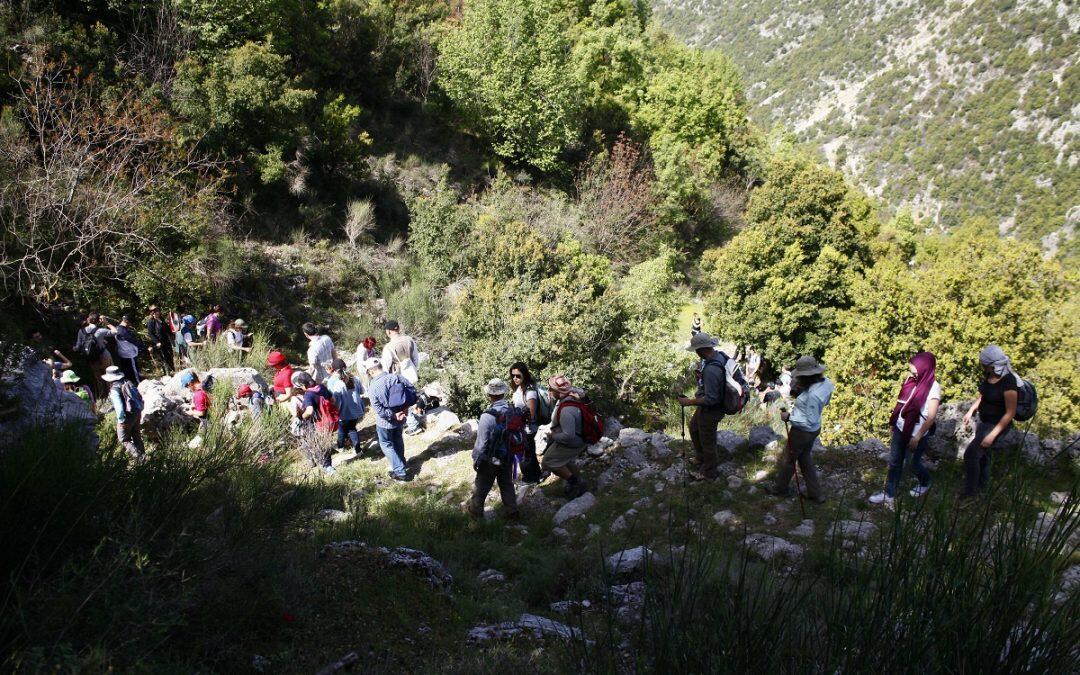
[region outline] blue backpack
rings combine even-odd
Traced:
[[[416,391],[412,384],[403,378],[395,374],[387,375],[393,378],[388,387],[387,392],[387,407],[395,411],[404,410],[414,405],[418,401],[418,396]]]

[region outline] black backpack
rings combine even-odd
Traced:
[[[86,332],[85,328],[81,328],[78,333],[74,351],[84,356],[92,361],[98,360],[101,355],[101,347],[94,335]]]
[[[1020,421],[1027,421],[1033,418],[1037,411],[1038,403],[1038,396],[1037,391],[1033,383],[1017,375],[1016,377],[1018,386],[1017,394],[1018,396],[1015,420]]]

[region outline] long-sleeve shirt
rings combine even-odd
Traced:
[[[151,342],[155,345],[159,344],[163,347],[169,347],[173,342],[173,332],[168,324],[160,320],[153,317],[149,317],[146,322],[147,332],[150,338]]]
[[[823,409],[829,402],[835,388],[831,380],[826,378],[821,381],[815,383],[800,393],[796,398],[790,418],[791,426],[806,432],[816,432],[820,430]]]
[[[325,385],[331,394],[339,411],[340,419],[345,421],[362,419],[364,413],[363,395],[364,389],[358,378],[353,378],[353,387],[350,389],[338,373],[334,373],[326,380]]]
[[[385,429],[394,429],[403,426],[403,421],[396,419],[394,410],[388,406],[389,390],[391,386],[400,376],[393,373],[384,372],[369,383],[368,388],[368,397],[375,415],[376,426]]]
[[[562,399],[557,405],[552,415],[551,442],[572,448],[583,448],[586,444],[582,435],[582,418],[580,409],[575,406],[566,405],[566,399]]]
[[[319,335],[310,341],[307,352],[308,364],[313,367],[313,376],[316,382],[321,383],[325,381],[326,375],[324,365],[333,359],[335,354],[335,347],[331,338],[325,335]]]
[[[711,357],[702,361],[702,381],[697,396],[703,399],[703,407],[710,409],[717,409],[722,406],[724,391],[726,384],[726,360],[718,353],[714,353]]]
[[[381,358],[383,369],[388,372],[399,372],[415,384],[417,380],[416,371],[419,364],[419,352],[415,341],[412,337],[405,335],[397,335],[384,346]]]
[[[497,419],[495,415],[485,411],[479,418],[477,435],[472,454],[472,457],[474,461],[481,457],[487,444],[497,425]],[[504,399],[492,403],[490,410],[499,413],[509,409],[509,403]]]

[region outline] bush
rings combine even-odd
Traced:
[[[463,207],[459,208],[455,192],[443,180],[432,196],[420,195],[410,202],[409,250],[426,270],[435,284],[442,286],[458,279],[464,272],[467,262],[465,255],[472,224]]]

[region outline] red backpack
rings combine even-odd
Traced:
[[[560,405],[568,406],[578,408],[582,417],[582,437],[588,445],[598,443],[604,432],[604,424],[602,420],[589,403],[583,401],[566,399]]]
[[[331,432],[337,432],[340,419],[340,412],[331,395],[330,396],[320,397],[318,415],[315,424],[316,428],[322,431]]]

